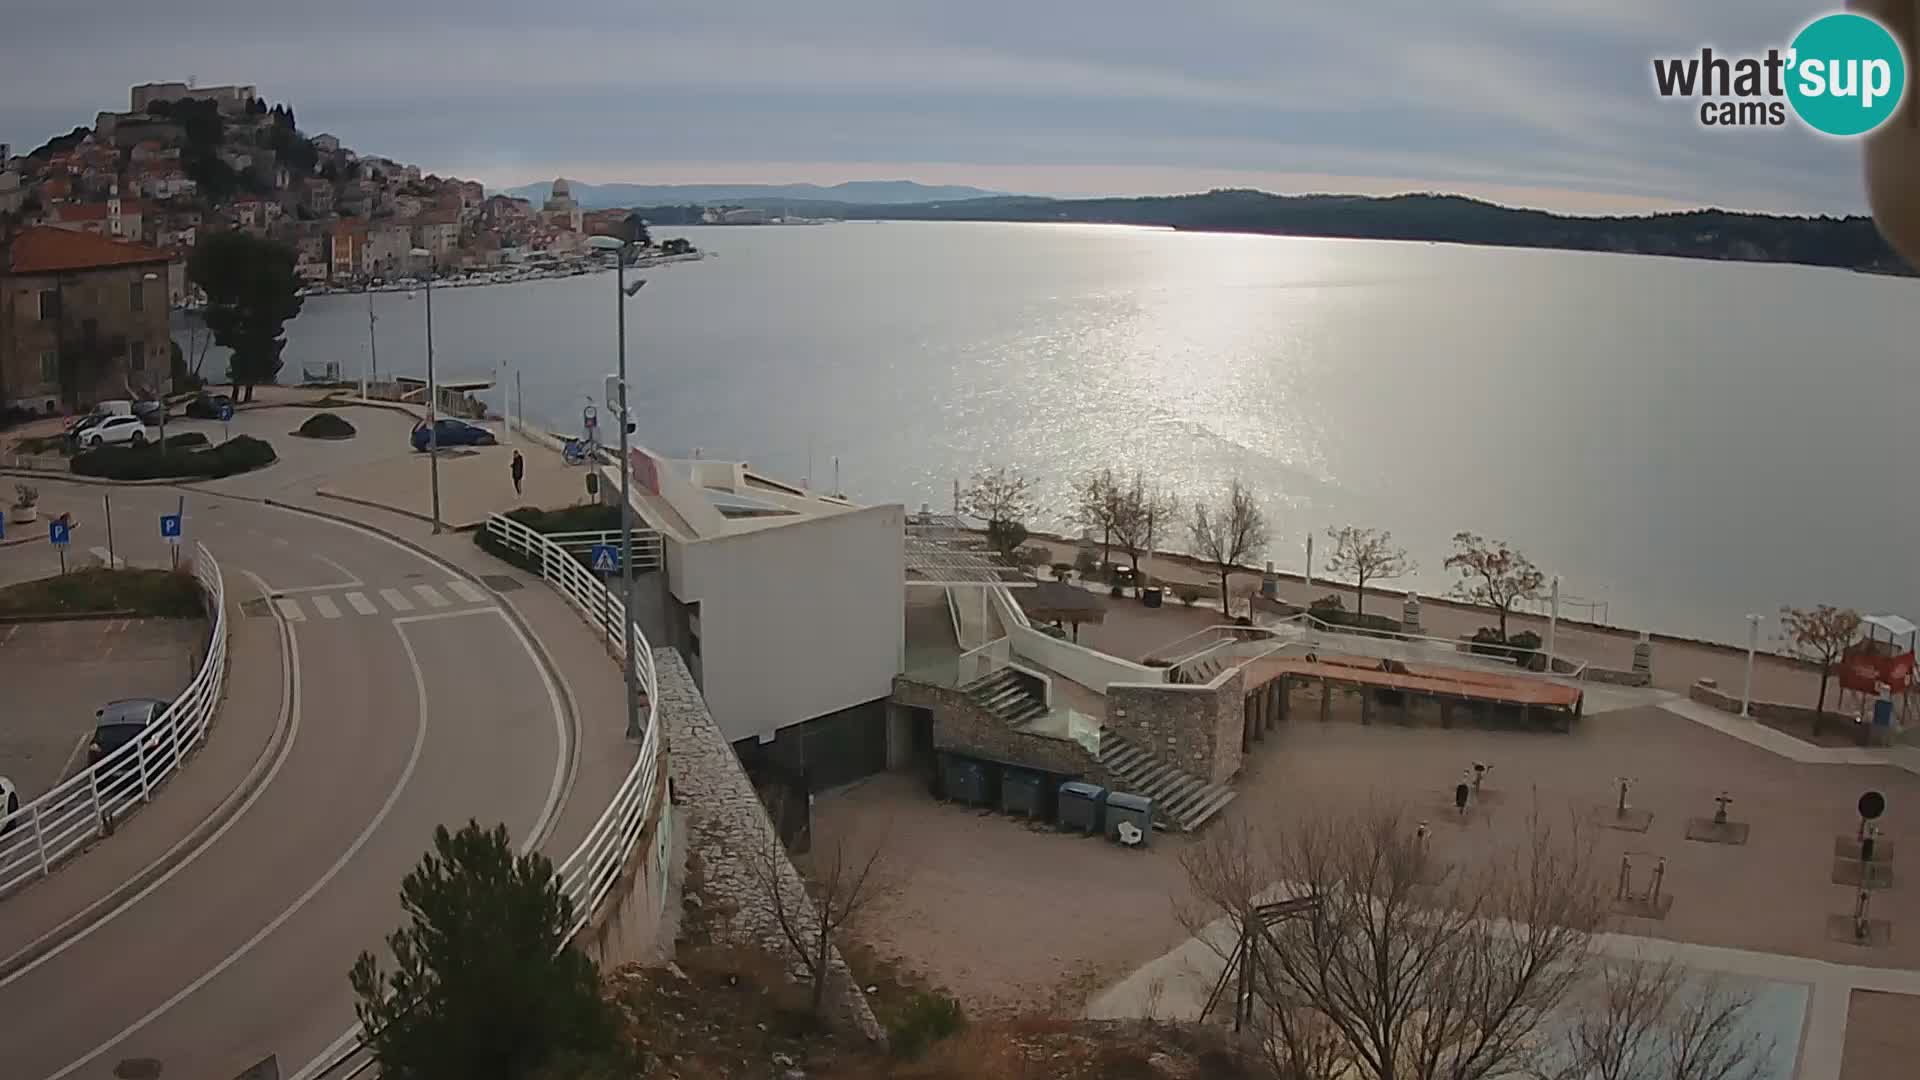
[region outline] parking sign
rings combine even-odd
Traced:
[[[66,546],[70,541],[70,532],[69,525],[64,521],[56,519],[49,522],[49,538],[51,543],[58,546]]]
[[[182,520],[180,514],[160,515],[160,533],[163,538],[177,542],[182,534]]]

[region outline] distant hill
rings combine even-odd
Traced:
[[[788,201],[829,202],[894,205],[974,199],[1002,194],[972,187],[925,185],[908,180],[854,181],[828,186],[811,184],[669,185],[611,184],[595,185],[569,180],[574,198],[586,209],[655,205],[765,205]],[[540,203],[549,196],[551,182],[540,182],[509,189],[503,193]]]
[[[1586,217],[1512,208],[1455,195],[1412,194],[1387,197],[1340,195],[1278,195],[1251,190],[1227,189],[1182,196],[1065,200],[1011,196],[902,205],[811,201],[790,206],[797,216],[850,219],[1118,223],[1183,229],[1326,237],[1400,240],[1648,254],[1741,261],[1792,263],[1904,275],[1914,272],[1888,247],[1869,217],[1790,217],[1708,209],[1634,216]],[[641,208],[648,220],[664,225],[697,222],[696,207],[657,206]]]

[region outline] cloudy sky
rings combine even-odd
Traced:
[[[1780,45],[1823,7],[1781,0],[1369,0],[1291,4],[1285,0],[813,0],[582,0],[504,5],[488,0],[339,0],[298,6],[269,0],[9,0],[0,53],[0,137],[22,151],[107,109],[124,109],[129,84],[160,79],[256,83],[268,99],[293,103],[303,130],[335,132],[351,147],[502,186],[560,175],[592,181],[767,182],[905,178],[1045,194],[1165,193],[1242,185],[1284,192],[1454,190],[1510,203],[1589,212],[1709,205],[1786,212],[1861,212],[1857,148],[1794,129],[1703,130],[1693,107],[1653,95],[1651,57]]]

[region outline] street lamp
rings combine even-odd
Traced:
[[[1741,718],[1750,718],[1750,706],[1752,694],[1753,674],[1759,629],[1764,616],[1757,614],[1747,614],[1745,617],[1749,625],[1749,640],[1747,648],[1741,711]]]
[[[627,696],[627,738],[640,738],[643,734],[638,717],[638,689],[635,656],[633,586],[631,475],[629,452],[630,417],[625,342],[625,301],[639,292],[646,282],[641,278],[628,287],[624,277],[625,267],[643,223],[637,214],[630,214],[622,223],[622,237],[596,236],[588,241],[591,248],[614,251],[616,267],[617,360],[620,488],[621,504],[621,562],[623,611],[624,671]]]
[[[430,271],[425,280],[426,365],[429,441],[432,533],[439,534],[442,530],[440,515],[440,496],[438,475],[437,406],[437,391],[434,368],[433,329],[431,302],[433,278]],[[410,250],[411,256],[431,258],[433,252],[417,247]]]

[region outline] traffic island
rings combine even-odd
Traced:
[[[343,417],[333,412],[321,411],[311,415],[294,431],[288,434],[298,437],[327,440],[344,440],[353,438],[357,433],[353,425]]]
[[[217,479],[262,468],[278,460],[277,454],[267,441],[242,434],[209,449],[188,449],[199,433],[190,433],[167,440],[167,446],[101,447],[83,452],[72,459],[71,470],[78,475],[120,481],[195,479]]]

